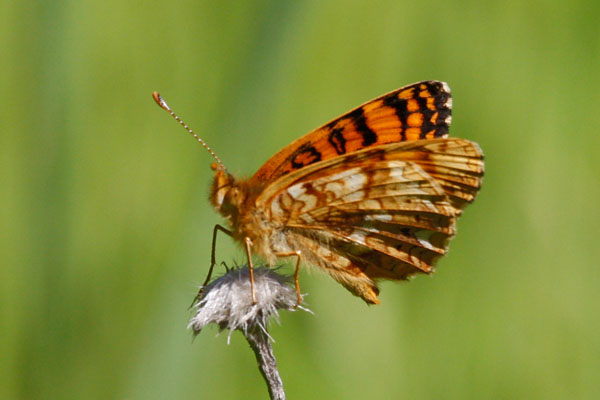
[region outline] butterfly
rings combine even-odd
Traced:
[[[423,81],[406,86],[369,101],[294,141],[274,155],[250,179],[240,179],[230,174],[215,153],[177,117],[158,93],[153,93],[154,99],[207,148],[217,161],[211,165],[215,173],[210,196],[213,206],[227,221],[228,227],[216,225],[213,232],[212,257],[207,284],[215,264],[215,244],[218,231],[226,233],[244,246],[252,273],[252,254],[258,254],[272,266],[279,257],[297,257],[294,279],[299,303],[301,299],[298,277],[300,263],[312,265],[326,272],[349,291],[369,304],[378,304],[378,280],[405,280],[419,273],[432,274],[437,260],[447,252],[450,239],[456,234],[456,222],[466,205],[473,201],[482,184],[484,170],[483,153],[476,143],[463,139],[447,137],[451,120],[452,100],[448,84],[437,81]],[[256,300],[251,273],[252,297]]]

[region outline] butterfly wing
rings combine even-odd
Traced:
[[[251,179],[255,182],[273,181],[291,172],[320,161],[324,161],[370,147],[397,142],[446,137],[451,120],[451,108],[452,104],[450,90],[446,83],[437,81],[425,81],[406,86],[372,100],[296,140],[277,153],[262,166]]]
[[[431,273],[436,260],[446,253],[449,240],[454,236],[456,220],[465,205],[473,201],[481,185],[483,173],[483,155],[477,144],[461,139],[452,138],[393,143],[356,152],[311,165],[285,175],[265,188],[256,201],[256,206],[265,212],[268,219],[280,224],[290,247],[300,250],[307,261],[324,269],[335,279],[356,295],[371,303],[378,303],[376,279],[405,279],[417,273]]]

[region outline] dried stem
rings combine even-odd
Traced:
[[[276,360],[271,343],[270,339],[266,332],[258,326],[255,325],[244,334],[255,355],[260,371],[268,387],[269,393],[271,400],[285,400],[286,396],[284,391],[283,384],[277,366]]]
[[[294,311],[297,309],[308,310],[301,306],[297,306],[297,298],[295,290],[289,285],[291,278],[279,274],[272,269],[261,267],[254,269],[254,284],[256,296],[256,303],[252,301],[248,266],[237,269],[232,269],[203,288],[201,295],[194,303],[195,314],[190,321],[189,327],[197,334],[208,324],[217,324],[221,330],[229,330],[230,334],[235,330],[239,330],[245,337],[255,354],[259,369],[267,384],[271,399],[281,400],[286,398],[273,350],[271,344],[272,340],[267,331],[267,324],[272,317],[278,320],[278,310]]]

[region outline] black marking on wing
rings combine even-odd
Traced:
[[[360,132],[363,137],[363,141],[362,146],[366,147],[371,145],[377,142],[377,134],[368,127],[364,113],[362,108],[358,108],[347,115],[351,119],[355,125],[358,132]]]
[[[447,135],[449,131],[449,126],[446,122],[446,119],[451,116],[452,110],[447,104],[451,96],[450,93],[445,90],[441,82],[426,82],[427,87],[434,99],[434,105],[438,114],[435,126],[436,131],[434,135],[436,137],[442,137]]]
[[[421,130],[420,135],[420,139],[426,139],[426,134],[433,130],[437,130],[435,131],[434,136],[438,137],[437,125],[431,122],[431,118],[433,117],[436,112],[438,112],[438,116],[435,122],[439,121],[439,111],[434,110],[430,110],[427,106],[427,98],[418,97],[417,101],[419,105],[419,112],[421,112],[423,116],[423,123],[420,128]]]
[[[394,108],[397,116],[401,123],[401,141],[406,141],[406,135],[405,131],[407,126],[407,117],[409,113],[407,109],[407,101],[403,99],[399,99],[397,96],[397,93],[393,93],[393,94],[383,99],[383,103],[385,106]]]
[[[321,161],[322,157],[321,153],[313,146],[307,143],[298,148],[291,158],[292,167],[298,169],[316,162]]]
[[[343,129],[337,128],[333,128],[330,133],[328,139],[329,143],[333,146],[338,155],[346,154],[346,140],[342,133]]]

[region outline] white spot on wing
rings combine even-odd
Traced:
[[[395,167],[390,168],[389,173],[389,177],[394,179],[390,179],[389,181],[398,182],[405,182],[409,180],[404,176],[404,168],[402,167],[397,166]]]
[[[352,168],[350,169],[344,170],[332,175],[327,176],[327,177],[316,180],[315,183],[322,183],[332,181],[341,180],[345,181],[347,178],[360,173],[360,169],[358,168]]]
[[[349,240],[350,239],[361,244],[365,244],[365,235],[363,232],[357,231],[353,231],[353,233],[349,236]]]
[[[332,191],[342,196],[347,193],[350,193],[363,188],[367,182],[367,178],[365,174],[361,172],[361,168],[352,168],[314,181],[313,184],[318,185],[324,185],[324,190],[328,191]]]
[[[449,85],[445,82],[441,82],[443,87],[443,90],[448,93],[449,96],[445,104],[446,107],[450,109],[452,109],[453,103],[451,95],[450,96],[451,92]],[[449,125],[451,122],[451,116],[448,116],[445,120],[445,122]]]
[[[374,215],[367,215],[365,218],[365,220],[370,221],[376,221],[387,222],[391,222],[393,219],[392,215],[388,214],[376,214]]]
[[[303,195],[306,191],[303,185],[304,184],[297,184],[288,188],[287,191],[292,197],[292,198],[296,199],[300,196]]]
[[[309,210],[313,210],[316,207],[317,203],[317,197],[314,195],[303,195],[300,200],[305,204],[301,207],[301,212],[305,212]]]
[[[431,250],[435,250],[435,247],[430,243],[431,233],[431,232],[424,230],[417,230],[415,234],[416,238],[420,244],[426,248]]]
[[[425,205],[427,208],[429,210],[435,213],[436,212],[438,211],[437,207],[429,200],[422,199],[421,204]]]
[[[445,92],[450,93],[451,91],[450,87],[449,86],[446,82],[441,82],[443,88]]]
[[[330,182],[325,185],[324,190],[324,191],[328,192],[332,192],[336,194],[336,195],[342,192],[344,187],[343,183],[338,181],[333,181],[335,182]]]
[[[280,205],[279,198],[276,198],[272,201],[271,206],[271,210],[273,215],[284,215],[284,212]]]
[[[356,169],[356,172],[348,179],[345,182],[346,189],[350,192],[364,188],[367,182],[367,176],[363,173],[361,173],[359,169]]]
[[[300,218],[303,222],[307,224],[311,224],[315,222],[315,220],[309,213],[305,213],[301,215]]]
[[[365,198],[365,191],[361,190],[359,190],[343,197],[343,201],[347,203],[359,201]]]

